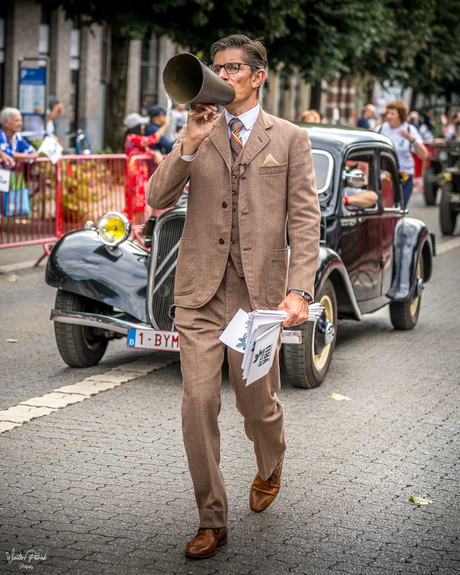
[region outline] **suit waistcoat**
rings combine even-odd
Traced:
[[[232,168],[232,175],[231,179],[232,183],[232,227],[230,241],[230,256],[237,272],[240,277],[244,276],[241,254],[241,249],[239,235],[238,210],[239,191],[240,183],[240,172],[238,165],[241,161],[244,148],[243,148],[238,157],[233,161]]]

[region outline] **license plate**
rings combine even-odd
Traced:
[[[133,348],[148,349],[166,351],[179,351],[179,336],[178,332],[174,331],[149,330],[143,329],[129,329],[127,336],[127,346]]]
[[[179,338],[178,332],[174,331],[149,330],[145,329],[133,329],[128,329],[127,340],[127,346],[132,348],[147,349],[166,351],[180,351]],[[302,340],[301,331],[284,330],[281,335],[281,342],[285,344],[301,344]]]
[[[281,335],[281,342],[284,344],[301,344],[302,342],[302,336],[300,331],[288,330],[283,330],[282,334]]]

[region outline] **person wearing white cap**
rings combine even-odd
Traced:
[[[157,132],[148,136],[145,133],[145,128],[150,120],[149,116],[142,116],[134,111],[126,116],[123,123],[126,128],[124,143],[125,152],[129,158],[134,155],[149,153],[153,151],[148,147],[157,144],[163,135],[169,123],[169,119]],[[154,157],[158,160],[157,163],[163,159],[161,154],[154,154]]]
[[[139,125],[146,125],[149,121],[149,117],[147,116],[142,116],[138,113],[134,112],[129,114],[124,118],[123,124],[127,129],[131,129]]]

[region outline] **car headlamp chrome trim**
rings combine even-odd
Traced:
[[[112,211],[103,215],[99,220],[97,224],[97,233],[100,240],[105,245],[113,247],[117,246],[126,240],[129,236],[131,232],[131,225],[127,217],[118,212]]]

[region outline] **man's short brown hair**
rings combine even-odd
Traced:
[[[228,36],[217,41],[211,46],[210,55],[212,62],[217,52],[229,49],[238,49],[242,50],[245,56],[245,63],[255,67],[251,71],[256,71],[260,69],[266,69],[268,61],[266,48],[264,46],[259,40],[252,40],[247,36],[240,34],[237,34]],[[257,96],[260,97],[261,85],[258,89]]]
[[[399,116],[401,123],[405,122],[407,120],[408,114],[408,109],[402,100],[395,100],[391,102],[389,102],[386,106],[386,111],[389,110],[396,110]]]

